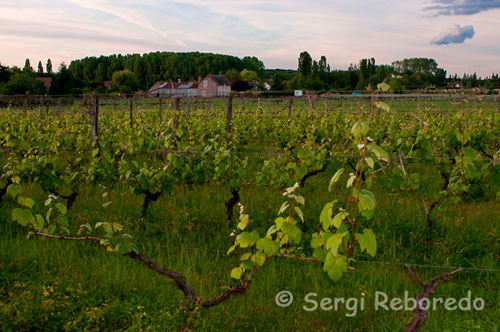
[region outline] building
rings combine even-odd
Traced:
[[[52,78],[50,77],[37,77],[37,79],[43,82],[45,86],[47,91],[50,89],[51,85]]]
[[[210,74],[200,81],[198,88],[198,95],[202,97],[216,97],[229,96],[231,89],[231,83],[222,75],[212,75]]]
[[[160,97],[168,97],[172,96],[177,97],[194,97],[198,96],[198,88],[199,84],[192,82],[156,82],[149,90],[149,94],[153,96]]]

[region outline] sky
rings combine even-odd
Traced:
[[[0,0],[0,64],[23,67],[27,57],[35,69],[40,59],[44,65],[49,57],[55,70],[63,60],[67,65],[73,59],[100,55],[142,53],[161,51],[194,51],[219,53],[240,56],[256,56],[262,60],[267,68],[281,68],[296,69],[299,52],[308,51],[315,60],[325,54],[332,69],[344,69],[363,58],[375,58],[377,64],[389,64],[393,61],[414,57],[434,58],[450,74],[476,73],[483,77],[500,71],[500,0],[266,0],[179,0],[175,1],[155,0],[132,1],[128,0]]]

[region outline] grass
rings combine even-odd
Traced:
[[[416,267],[417,274],[426,281],[457,266],[497,270],[497,271],[466,270],[439,284],[433,298],[463,298],[470,290],[473,298],[484,298],[485,308],[481,311],[447,311],[440,307],[430,313],[422,331],[495,331],[500,324],[500,231],[499,202],[492,200],[454,202],[446,201],[436,210],[433,228],[428,230],[423,205],[413,194],[388,189],[389,176],[381,172],[372,188],[377,200],[376,213],[370,221],[362,220],[362,225],[371,228],[377,235],[378,252],[374,260],[362,255],[354,265],[356,271],[347,273],[339,282],[333,283],[317,263],[274,259],[258,270],[246,294],[233,297],[214,308],[191,311],[180,309],[184,297],[165,277],[158,275],[139,262],[107,251],[93,243],[63,241],[36,237],[26,238],[26,231],[11,221],[10,214],[16,205],[9,197],[0,202],[0,331],[400,331],[414,312],[374,310],[374,298],[377,290],[391,297],[415,296],[421,291],[404,268],[403,263],[444,266],[449,268]],[[107,187],[84,185],[69,215],[74,225],[112,220],[123,224],[143,253],[163,267],[182,273],[200,297],[207,298],[217,296],[234,283],[230,277],[230,270],[238,264],[236,256],[224,254],[234,241],[229,235],[236,225],[227,221],[224,203],[231,195],[228,186],[213,183],[197,186],[179,185],[151,205],[145,217],[140,217],[144,195],[135,195],[125,183],[120,182]],[[303,228],[306,238],[319,227],[319,216],[324,204],[335,198],[345,201],[348,194],[341,183],[337,184],[331,194],[327,190],[331,175],[342,165],[331,163],[326,171],[310,178],[300,192],[306,199]],[[262,186],[245,186],[240,190],[241,202],[253,221],[252,228],[263,234],[273,221],[283,201],[282,191]],[[316,300],[327,297],[364,299],[366,306],[351,317],[354,309],[345,304],[332,311],[306,311],[304,297],[310,293],[317,293]],[[408,172],[424,174],[421,193],[425,198],[435,195],[441,186],[440,174],[431,166],[407,161]],[[280,132],[270,140],[250,140],[243,148],[244,152],[268,152],[272,156],[279,148]],[[276,305],[274,296],[284,289],[294,294],[294,303],[285,309]],[[460,106],[422,100],[420,107],[457,112]],[[46,196],[37,184],[23,184],[23,191],[42,203]],[[420,106],[413,101],[395,100],[395,110],[415,110]],[[354,111],[363,101],[343,101],[343,110]],[[250,154],[249,166],[255,169],[263,161]],[[102,208],[104,192],[109,192],[111,209]],[[306,103],[294,103],[294,113],[308,108]],[[264,131],[273,127],[271,121],[256,129]],[[225,105],[213,102],[212,109],[222,109]],[[103,116],[103,131],[111,119]],[[331,101],[332,110],[339,106]],[[317,113],[324,108],[318,103]],[[223,127],[225,119],[221,116],[220,122]],[[155,164],[163,163],[159,157]]]
[[[376,291],[386,292],[390,297],[403,297],[406,290],[413,297],[420,292],[402,266],[371,263],[355,263],[357,271],[348,273],[340,282],[332,283],[317,264],[274,259],[258,271],[246,294],[235,297],[214,308],[192,312],[180,310],[181,294],[167,280],[135,261],[108,252],[90,243],[77,243],[37,238],[30,239],[8,219],[14,203],[4,201],[1,209],[0,286],[0,329],[6,331],[23,330],[150,331],[311,331],[400,331],[413,312],[407,311],[374,311],[374,296]],[[225,251],[232,243],[229,234],[234,226],[226,223],[224,203],[230,191],[221,186],[179,187],[153,204],[144,220],[140,221],[141,198],[119,185],[109,191],[113,202],[112,218],[130,228],[142,251],[161,265],[183,273],[197,293],[205,298],[219,295],[231,282],[229,272],[237,263],[236,258],[214,250],[192,249],[187,248],[205,248]],[[464,204],[448,207],[431,232],[426,229],[423,209],[412,197],[392,194],[378,185],[375,189],[378,206],[376,216],[367,224],[378,235],[379,249],[376,261],[405,262],[433,265],[467,266],[498,269],[499,257],[498,202]],[[464,297],[470,289],[474,298],[481,297],[487,302],[484,311],[432,311],[422,331],[492,331],[500,316],[500,272],[465,271],[439,284],[435,297]],[[242,201],[259,231],[266,229],[282,202],[281,193],[270,189],[250,187],[242,190]],[[332,169],[311,178],[301,192],[306,198],[305,225],[316,225],[322,205],[333,197],[326,189]],[[106,220],[111,217],[101,206],[103,188],[86,188],[70,211],[76,222]],[[365,298],[366,307],[353,317],[345,317],[353,311],[344,307],[336,311],[303,311],[304,296],[311,292],[318,293],[318,300],[324,297]],[[282,290],[289,290],[295,295],[295,301],[289,308],[280,308],[274,302],[274,295]],[[452,269],[433,269],[417,268],[418,274],[425,280]],[[24,190],[43,196],[34,184]],[[341,187],[337,187],[333,196],[346,196]],[[139,222],[145,223],[146,231],[141,230]]]

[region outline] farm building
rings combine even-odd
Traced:
[[[222,75],[212,75],[210,74],[201,81],[198,86],[198,95],[202,97],[209,97],[228,96],[231,91],[231,83]]]
[[[45,84],[47,91],[50,89],[51,85],[52,78],[50,77],[37,77],[37,80],[39,80],[43,82]]]
[[[153,96],[160,97],[168,97],[172,96],[177,97],[194,97],[198,96],[198,83],[190,82],[156,82],[149,90],[149,94]]]

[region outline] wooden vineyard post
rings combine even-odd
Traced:
[[[288,118],[290,121],[292,114],[293,98],[294,97],[289,97],[288,102],[288,106],[287,104],[288,110]]]
[[[159,100],[159,112],[162,113],[162,99],[160,95]]]
[[[116,98],[114,97],[112,98],[113,102],[113,110],[115,114],[116,112],[116,107],[117,109],[116,104]]]
[[[186,115],[189,120],[189,118],[191,110],[192,98],[190,97],[188,97],[187,113]]]
[[[24,99],[23,106],[23,112],[26,116],[27,110],[28,98],[30,98],[26,95]]]
[[[98,98],[96,95],[92,95],[91,101],[89,107],[89,114],[91,138],[94,143],[98,142],[99,130],[98,124],[99,102]]]
[[[40,120],[43,121],[44,119],[44,98],[42,95],[40,98]]]
[[[174,145],[175,146],[177,140],[176,133],[177,129],[178,129],[180,113],[180,107],[181,101],[179,97],[175,97],[174,100],[174,117],[172,133],[172,137]]]
[[[328,97],[326,97],[325,102],[325,106],[324,113],[325,111],[325,116],[328,117],[329,109],[329,101]]]
[[[130,100],[129,105],[129,111],[130,125],[132,128],[133,124],[133,96]]]
[[[260,97],[258,99],[258,110],[257,110],[259,117],[263,112],[262,105],[262,101]]]
[[[307,97],[308,101],[311,111],[311,116],[314,117],[315,117],[314,101],[311,97],[308,91],[307,93]]]
[[[228,98],[227,112],[226,125],[226,132],[230,133],[232,129],[232,95],[229,95]]]

